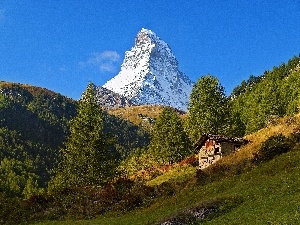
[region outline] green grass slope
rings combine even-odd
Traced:
[[[153,224],[153,223],[169,217],[179,215],[182,210],[211,201],[215,201],[219,199],[224,199],[223,208],[221,213],[214,215],[200,224],[299,224],[300,218],[300,150],[297,149],[277,157],[271,161],[260,165],[249,172],[211,183],[204,186],[193,185],[190,187],[182,190],[177,194],[167,199],[160,199],[149,208],[145,208],[121,215],[111,213],[104,215],[92,220],[80,221],[66,221],[44,222],[39,224],[105,224],[128,224],[132,225],[137,224]]]
[[[70,221],[54,221],[42,222],[38,224],[89,224],[117,225],[124,224],[136,225],[139,224],[159,224],[164,221],[176,218],[184,218],[188,209],[192,209],[201,206],[216,206],[216,211],[202,221],[193,221],[187,224],[300,224],[300,148],[297,144],[291,151],[276,157],[270,161],[263,163],[252,165],[242,172],[228,174],[222,172],[220,176],[205,184],[201,184],[195,179],[196,169],[193,167],[185,165],[182,169],[175,167],[160,177],[148,182],[148,185],[163,184],[167,190],[169,184],[176,187],[176,191],[171,196],[163,196],[153,201],[151,205],[147,207],[146,206],[126,213],[118,212],[110,212],[90,220]],[[292,118],[281,118],[277,123],[249,136],[251,140],[251,144],[242,148],[240,152],[224,157],[220,162],[215,164],[223,165],[238,164],[247,158],[251,158],[253,153],[257,151],[261,143],[268,137],[275,134],[281,133],[288,135],[299,128],[299,115]],[[182,171],[186,171],[186,175],[183,175]]]

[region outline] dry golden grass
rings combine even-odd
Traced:
[[[239,151],[235,152],[224,157],[216,163],[203,170],[209,174],[215,177],[229,176],[241,173],[246,170],[253,167],[253,161],[255,154],[259,151],[261,144],[265,141],[270,137],[274,135],[282,134],[286,136],[290,135],[296,131],[300,131],[300,113],[293,116],[288,116],[274,120],[269,125],[269,126],[254,133],[243,137],[249,141],[249,143],[241,148]],[[120,109],[110,110],[110,113],[128,120],[136,124],[141,124],[141,119],[138,114],[152,118],[157,118],[163,109],[165,107],[159,106],[136,106],[132,107],[124,108]],[[136,173],[134,177],[150,182],[153,178],[160,179],[159,176],[166,176],[164,173],[170,171],[168,170],[165,171],[158,167],[154,167],[147,170],[142,170]],[[176,165],[176,172],[182,165]],[[185,115],[181,115],[182,118]],[[174,168],[170,168],[171,171]]]
[[[225,168],[229,170],[234,170],[238,171],[238,170],[242,171],[248,164],[250,164],[253,159],[255,154],[257,153],[260,148],[261,144],[265,141],[270,137],[274,135],[283,134],[284,136],[288,136],[295,132],[300,130],[300,113],[293,116],[288,116],[280,118],[271,125],[256,132],[252,134],[245,136],[244,138],[250,141],[246,146],[242,146],[240,150],[229,155],[223,158],[215,164],[205,169],[209,172],[215,171],[219,169],[216,168]]]
[[[108,110],[108,113],[129,121],[134,124],[137,125],[141,125],[148,130],[152,127],[151,121],[146,118],[150,118],[154,120],[158,118],[160,114],[166,106],[154,105],[142,105],[140,106],[133,106],[115,109],[112,109]],[[178,113],[182,119],[185,115],[180,112],[178,112]]]

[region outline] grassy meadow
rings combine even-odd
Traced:
[[[290,152],[277,156],[273,159],[267,162],[261,163],[251,163],[252,156],[259,148],[262,142],[272,135],[281,133],[287,136],[298,130],[300,117],[298,115],[291,118],[281,118],[273,124],[266,128],[246,137],[250,142],[247,146],[243,147],[239,152],[229,155],[206,170],[208,174],[215,172],[214,176],[208,182],[202,183],[196,178],[196,168],[190,165],[177,165],[172,168],[162,175],[146,182],[149,186],[164,185],[167,190],[169,184],[172,188],[173,193],[168,197],[166,195],[156,199],[148,206],[144,206],[129,212],[110,212],[89,220],[71,221],[73,220],[59,221],[49,221],[37,223],[45,225],[86,224],[118,225],[125,224],[132,225],[157,224],[171,218],[180,217],[186,210],[194,207],[215,204],[219,206],[216,212],[210,215],[202,221],[196,221],[191,224],[300,224],[300,147],[296,144]],[[217,171],[223,169],[227,171]]]

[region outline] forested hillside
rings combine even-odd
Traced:
[[[12,196],[17,196],[28,197],[34,193],[41,192],[41,188],[45,188],[51,176],[52,171],[57,165],[60,155],[60,150],[64,145],[69,128],[69,122],[76,114],[78,102],[46,89],[27,85],[4,82],[0,82],[0,87],[0,191]],[[149,134],[139,127],[117,117],[104,113],[104,131],[107,137],[110,141],[109,146],[110,151],[113,152],[117,161],[127,156],[132,149],[144,146],[149,142]]]
[[[231,101],[233,109],[233,117],[241,119],[240,127],[244,128],[240,132],[240,136],[254,132],[262,128],[275,121],[280,117],[293,114],[299,112],[300,102],[300,57],[295,56],[285,64],[285,63],[273,68],[271,71],[265,71],[263,75],[256,77],[251,75],[248,81],[244,81],[234,89],[231,95]]]
[[[57,159],[59,153],[59,149],[63,144],[68,127],[67,122],[75,115],[77,106],[76,102],[61,95],[48,90],[31,86],[11,83],[1,82],[0,85],[0,144],[1,154],[0,158],[1,164],[0,170],[1,180],[0,187],[3,192],[13,195],[28,197],[35,192],[39,192],[38,189],[45,188],[50,177],[51,170],[55,167]]]

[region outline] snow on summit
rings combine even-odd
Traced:
[[[130,99],[133,102],[138,105],[148,104],[159,105],[166,105],[186,111],[193,83],[191,81],[188,77],[178,70],[178,63],[167,43],[160,39],[153,31],[143,28],[137,35],[135,39],[135,44],[130,51],[126,51],[124,60],[121,67],[121,71],[113,78],[105,83],[103,87]]]

